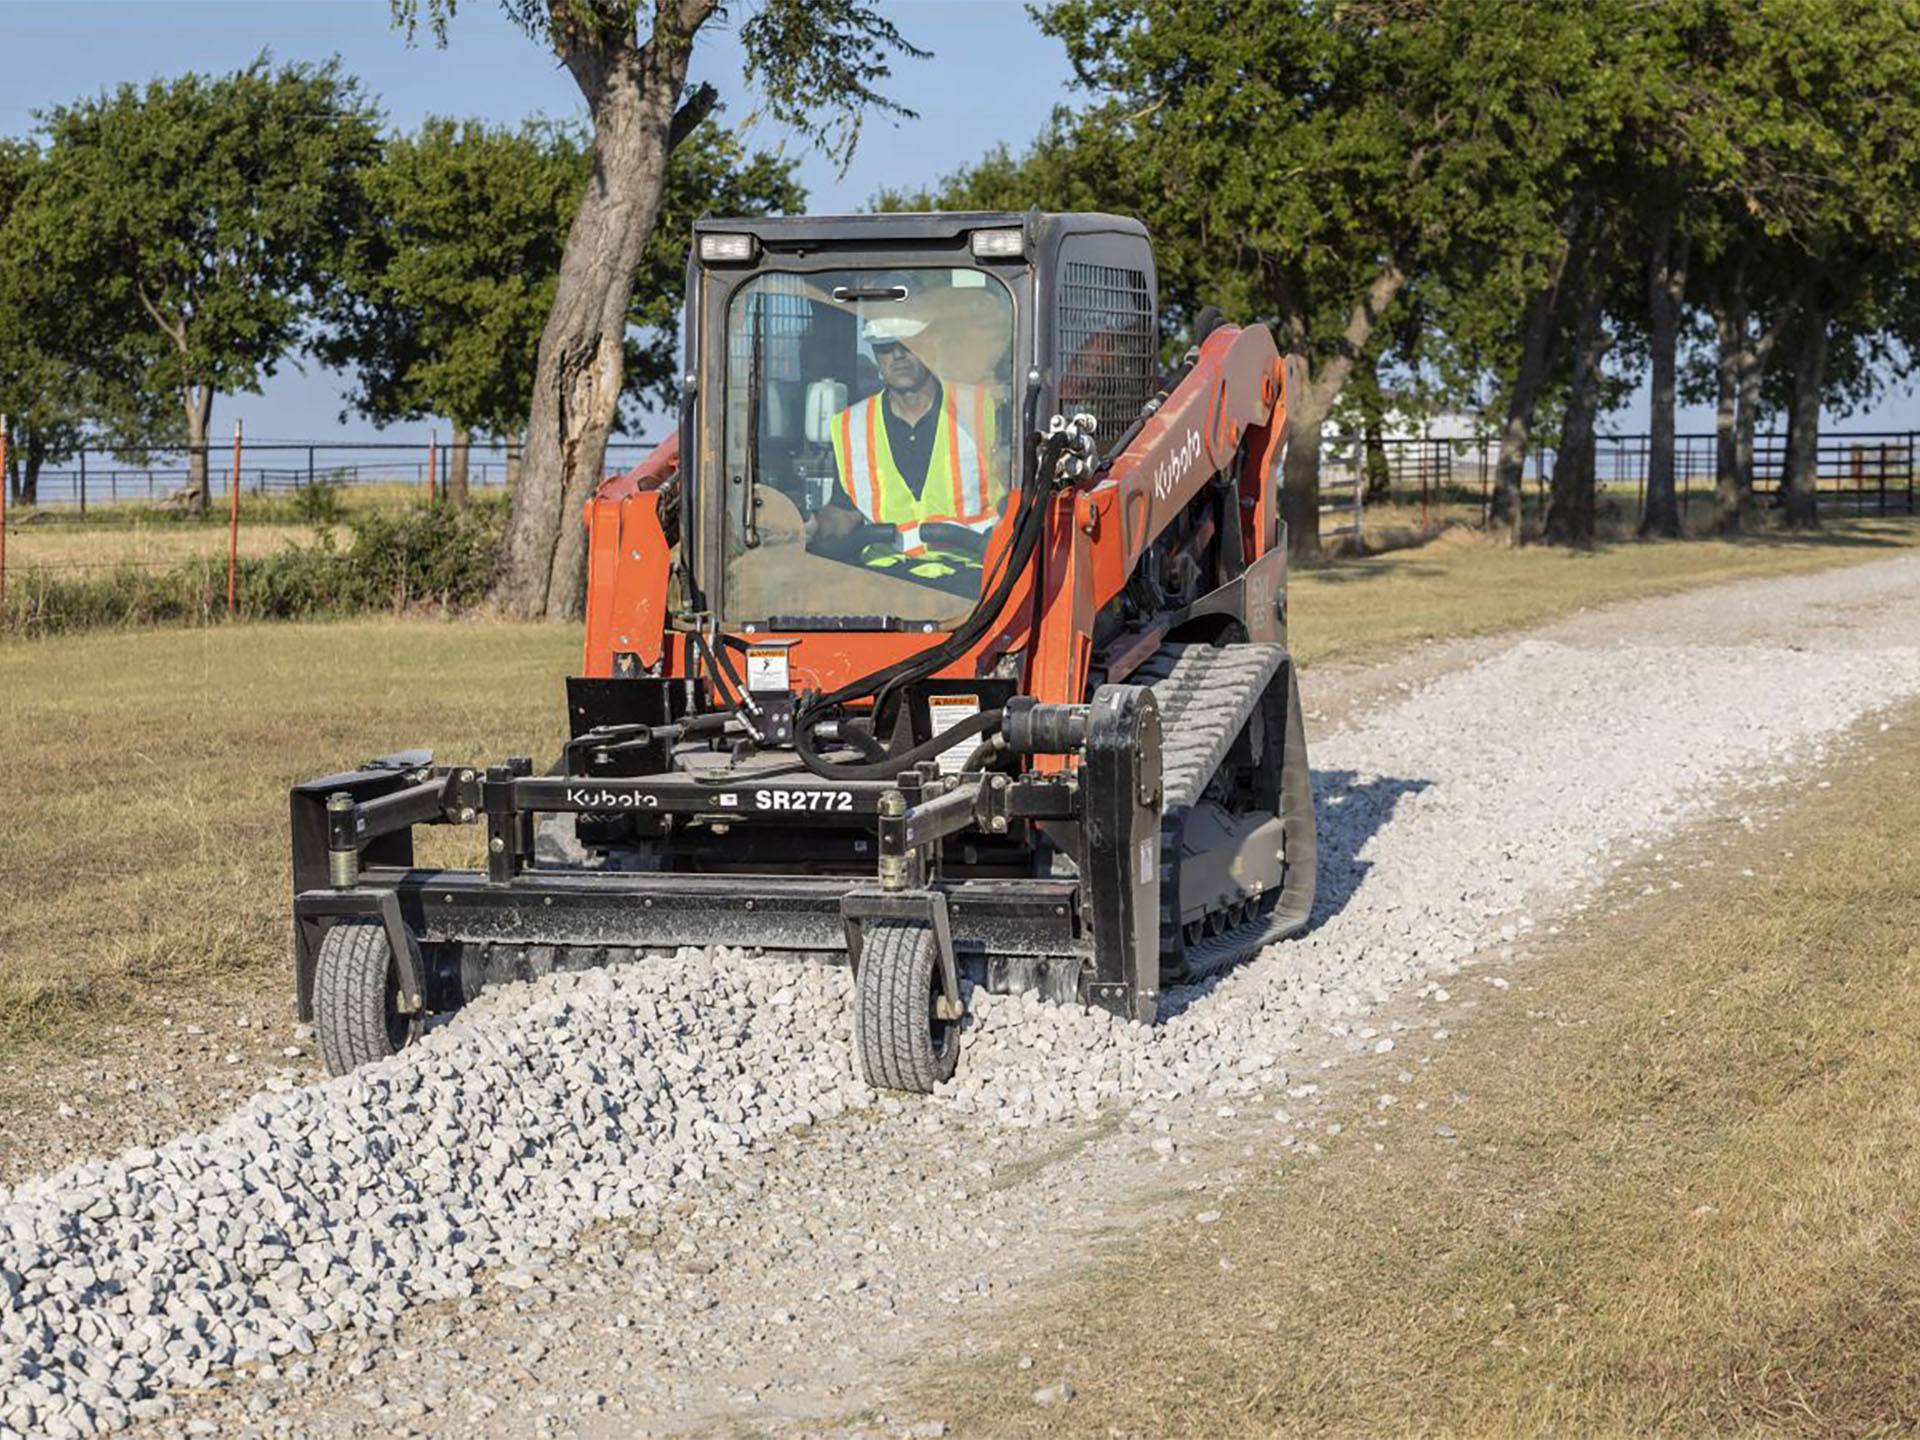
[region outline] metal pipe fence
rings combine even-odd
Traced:
[[[241,486],[244,496],[290,495],[314,486],[411,488],[422,496],[444,496],[453,465],[452,447],[435,436],[423,442],[383,441],[327,442],[245,440],[242,447]],[[40,469],[32,498],[15,497],[15,503],[82,511],[98,505],[161,503],[180,495],[190,481],[196,447],[180,446],[154,450],[132,457],[89,446]],[[507,483],[515,459],[501,442],[475,442],[469,449],[468,484],[474,490],[499,489]],[[610,474],[629,468],[657,445],[658,440],[620,440],[609,445],[607,463]],[[200,446],[211,490],[225,494],[229,442],[222,440]]]
[[[1490,512],[1498,444],[1490,439],[1453,440],[1428,437],[1389,437],[1380,441],[1372,464],[1360,437],[1335,436],[1322,443],[1322,515],[1337,520],[1322,536],[1362,535],[1367,505],[1420,506],[1422,527],[1431,528],[1450,506],[1476,508],[1484,525]],[[1816,448],[1816,491],[1822,512],[1852,517],[1920,515],[1920,432],[1833,432],[1822,435]],[[1651,441],[1647,434],[1602,435],[1596,438],[1595,476],[1602,500],[1616,500],[1636,525],[1644,510]],[[1717,435],[1692,433],[1675,436],[1675,484],[1683,515],[1712,511],[1717,493]],[[1784,503],[1787,437],[1770,431],[1754,437],[1754,495],[1762,507]],[[1557,446],[1531,446],[1522,473],[1523,505],[1544,512]]]

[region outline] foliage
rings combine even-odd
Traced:
[[[346,503],[340,485],[322,480],[299,487],[292,496],[292,507],[295,517],[301,522],[317,526],[336,525],[345,520],[347,513]]]
[[[566,227],[587,177],[587,158],[580,137],[564,127],[530,123],[513,130],[432,117],[415,135],[392,138],[361,178],[363,226],[351,236],[321,310],[318,353],[328,364],[355,372],[351,407],[377,424],[441,415],[460,428],[505,435],[517,432],[525,420],[537,341],[549,310]]]
[[[354,511],[345,521],[350,539],[343,547],[329,530],[309,544],[294,544],[268,556],[242,558],[238,569],[237,610],[240,619],[316,619],[376,611],[402,613],[425,608],[462,611],[481,603],[492,580],[505,519],[505,504],[488,495],[464,509],[418,505],[401,510]],[[37,635],[156,624],[210,624],[226,619],[227,566],[223,557],[203,557],[166,572],[130,567],[71,581],[32,568],[10,579],[0,631]]]
[[[823,149],[844,172],[856,149],[865,115],[872,112],[912,119],[915,112],[886,95],[881,87],[892,77],[892,56],[925,60],[929,53],[914,46],[877,5],[861,0],[759,0],[737,27],[749,77],[757,82],[771,115]],[[690,48],[698,31],[712,19],[730,19],[729,6],[718,0],[501,0],[502,9],[519,28],[560,56],[583,55],[603,65],[657,39]],[[395,22],[412,38],[423,21],[442,45],[459,0],[390,0]]]

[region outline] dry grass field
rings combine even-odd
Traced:
[[[1474,530],[1450,529],[1423,546],[1298,569],[1291,578],[1291,638],[1305,665],[1342,660],[1429,640],[1495,633],[1610,602],[1697,588],[1733,580],[1782,575],[1871,560],[1920,543],[1920,520],[1834,521],[1809,536],[1770,532],[1737,541],[1697,540],[1682,544],[1621,542],[1583,554],[1535,546],[1513,549]]]
[[[1895,1435],[1920,1427],[1920,1240],[1911,1213],[1920,1174],[1920,940],[1920,716],[1909,715],[1828,788],[1808,791],[1785,823],[1755,839],[1702,833],[1666,849],[1656,874],[1622,875],[1619,895],[1658,879],[1657,893],[1543,948],[1501,994],[1461,976],[1452,989],[1489,996],[1414,1079],[1394,1073],[1416,1049],[1348,1071],[1313,1158],[1259,1158],[1229,1195],[1169,1196],[1180,1210],[1219,1209],[1218,1223],[1117,1245],[1111,1264],[1066,1281],[997,1328],[983,1355],[924,1378],[922,1394],[958,1435]],[[1065,1377],[1078,1393],[1066,1409],[1036,1409],[1020,1355],[1036,1377]],[[1388,1089],[1404,1102],[1383,1113],[1371,1101]]]
[[[425,744],[447,758],[550,757],[563,735],[562,678],[578,665],[578,629],[471,622],[381,620],[132,631],[0,644],[0,1048],[39,1040],[84,1046],[92,1018],[135,1014],[149,986],[198,988],[238,977],[271,990],[287,965],[286,790],[289,784],[394,749]],[[1490,633],[1630,596],[1869,559],[1920,540],[1920,525],[1838,524],[1816,539],[1610,547],[1590,556],[1501,548],[1459,532],[1423,548],[1307,569],[1294,577],[1293,642],[1306,666],[1378,656],[1428,639]],[[454,844],[478,840],[463,830],[442,837]]]
[[[290,784],[395,749],[424,744],[447,756],[500,758],[509,752],[551,757],[565,730],[561,678],[578,664],[578,630],[498,624],[371,621],[322,625],[261,625],[101,634],[73,639],[0,644],[0,1049],[36,1037],[85,1043],[88,1019],[134,1007],[147,986],[213,987],[238,974],[275,975],[285,967],[288,940],[287,791]]]
[[[146,569],[172,568],[202,556],[226,556],[230,537],[226,525],[135,520],[123,525],[83,525],[53,523],[10,529],[7,539],[7,564],[12,573],[43,571],[73,579],[130,565]],[[309,525],[274,522],[248,522],[239,529],[239,546],[242,557],[272,554],[290,543],[311,541],[317,531]]]

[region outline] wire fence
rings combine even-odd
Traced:
[[[454,471],[455,455],[452,447],[431,436],[427,441],[241,441],[240,486],[244,496],[292,495],[313,486],[410,488],[423,495],[444,493]],[[160,448],[134,458],[89,446],[39,470],[32,494],[12,493],[13,504],[86,512],[90,506],[171,502],[190,485],[196,451],[205,457],[211,487],[223,493],[230,480],[231,443],[221,439],[199,447]],[[467,484],[477,491],[505,487],[519,460],[503,441],[474,442],[468,449]],[[619,440],[608,445],[607,463],[610,474],[629,468],[660,443],[656,440]],[[14,481],[19,481],[19,455],[16,447]]]
[[[407,498],[430,502],[446,498],[457,455],[435,435],[421,441],[320,442],[246,439],[242,434],[202,446],[159,449],[134,457],[89,447],[38,469],[29,488],[18,443],[9,457],[4,420],[0,422],[0,613],[4,614],[9,569],[16,582],[84,581],[132,572],[158,577],[194,564],[224,564],[230,611],[242,558],[270,554],[364,508]],[[473,493],[498,492],[509,483],[519,458],[500,442],[480,442],[467,449],[466,483]],[[658,444],[651,440],[621,440],[608,445],[607,473],[628,470]],[[207,502],[193,514],[185,501],[199,461],[204,470]]]

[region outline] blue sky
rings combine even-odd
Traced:
[[[392,125],[411,129],[427,114],[474,115],[498,122],[583,115],[578,92],[554,61],[507,20],[496,0],[461,0],[444,50],[425,37],[411,47],[391,25],[388,0],[0,0],[0,133],[24,134],[35,111],[116,85],[194,70],[232,70],[268,48],[281,60],[319,60],[335,54],[380,102]],[[888,92],[920,113],[911,121],[872,120],[846,176],[775,124],[756,114],[733,33],[711,25],[699,38],[691,78],[713,81],[724,97],[724,118],[756,145],[792,149],[817,213],[859,208],[877,191],[948,173],[1002,140],[1018,148],[1039,131],[1054,105],[1074,98],[1061,48],[1036,30],[1021,0],[881,0],[910,40],[935,54],[931,61],[901,61]],[[305,374],[290,363],[261,396],[221,397],[214,420],[217,434],[238,414],[254,438],[347,439],[376,434],[362,421],[336,419],[342,407],[338,379],[308,362]],[[1843,423],[1849,429],[1920,427],[1920,401],[1902,391]],[[1612,419],[1612,428],[1637,431],[1645,425],[1645,391]],[[1713,417],[1704,407],[1687,407],[1681,414],[1682,429],[1710,430]],[[394,427],[383,438],[414,438],[407,427]]]
[[[266,47],[280,60],[320,60],[335,54],[378,100],[392,124],[407,130],[431,113],[513,122],[532,116],[585,116],[577,88],[555,61],[506,18],[497,0],[461,0],[443,50],[424,35],[412,46],[390,25],[388,0],[0,0],[0,133],[22,134],[33,126],[32,112],[119,84],[194,70],[222,72],[246,64]],[[953,171],[999,140],[1019,146],[1040,131],[1053,107],[1064,98],[1070,74],[1059,46],[1037,33],[1020,0],[884,0],[905,36],[937,59],[900,62],[887,93],[920,113],[917,120],[871,119],[846,176],[775,123],[755,116],[754,98],[743,80],[741,51],[730,28],[710,24],[697,43],[691,78],[712,81],[724,96],[724,120],[744,130],[751,144],[801,155],[800,174],[817,212],[862,208],[876,191]],[[377,433],[356,418],[339,425],[340,383],[330,374],[308,361],[306,375],[285,368],[261,396],[220,397],[213,427],[220,434],[238,413],[254,438],[344,438]],[[380,438],[411,438],[407,427],[393,427]]]

